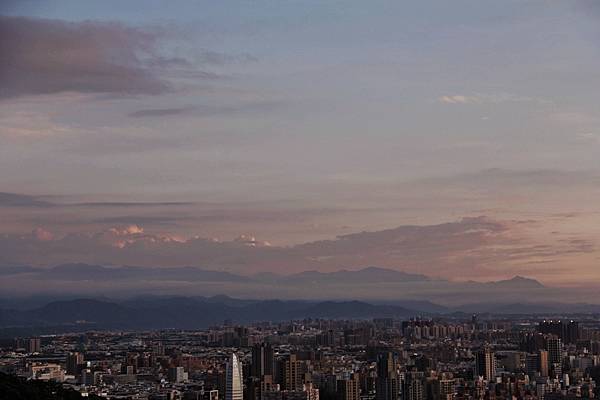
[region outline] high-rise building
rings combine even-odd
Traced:
[[[403,400],[425,400],[425,376],[423,372],[417,371],[410,371],[406,372],[404,381],[402,387],[402,396]]]
[[[475,368],[475,376],[481,376],[487,380],[491,380],[495,377],[496,369],[495,354],[487,346],[485,348],[476,353]]]
[[[282,387],[283,390],[292,391],[302,391],[303,385],[305,382],[305,374],[307,371],[306,364],[303,360],[299,360],[297,354],[291,354],[279,363],[279,376]]]
[[[178,366],[180,367],[173,367],[168,369],[168,379],[170,382],[177,383],[181,383],[187,380],[187,375],[184,370],[184,367]]]
[[[540,322],[538,326],[538,331],[544,334],[551,334],[556,336],[560,339],[565,343],[570,344],[576,343],[579,338],[579,326],[578,322],[572,320],[568,321],[554,320],[545,320]]]
[[[455,388],[455,379],[440,379],[436,381],[435,387],[436,387],[434,396],[434,400],[452,400],[454,396]]]
[[[41,350],[41,342],[39,337],[33,337],[35,338],[30,338],[27,343],[27,347],[26,349],[28,353],[39,353]]]
[[[360,377],[358,373],[353,373],[350,379],[343,379],[337,381],[337,400],[359,400],[360,396]]]
[[[540,355],[536,353],[528,353],[525,358],[525,369],[530,378],[534,377],[535,375],[539,370],[539,357]]]
[[[390,352],[379,354],[377,362],[377,372],[376,395],[376,400],[397,400],[399,391],[399,382],[396,364],[393,354]]]
[[[226,377],[225,400],[243,400],[243,389],[242,366],[235,353],[232,353],[226,367]]]
[[[562,360],[562,349],[563,351],[562,340],[556,336],[552,336],[547,339],[548,360],[550,364],[560,364]]]
[[[66,370],[67,374],[74,375],[78,375],[81,368],[81,366],[84,362],[84,354],[77,352],[68,353],[66,365]]]
[[[270,344],[261,343],[253,346],[252,350],[252,354],[251,375],[255,377],[261,377],[265,375],[273,375],[274,361],[273,350]]]
[[[540,350],[538,353],[538,372],[539,370],[541,376],[544,377],[548,377],[549,367],[549,358],[548,351],[546,350]]]

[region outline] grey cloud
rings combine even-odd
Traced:
[[[52,207],[54,204],[50,202],[43,200],[38,197],[21,194],[2,192],[0,192],[0,207]]]
[[[123,215],[125,216],[116,216],[112,217],[98,218],[92,221],[94,223],[106,224],[129,225],[129,224],[136,225],[175,225],[181,221],[189,220],[189,217],[163,216]]]
[[[224,65],[234,63],[253,62],[259,60],[254,56],[247,53],[235,55],[219,52],[209,50],[205,50],[196,57],[197,62],[204,64]]]
[[[154,117],[171,116],[180,115],[185,113],[194,109],[193,107],[181,107],[177,108],[153,109],[148,109],[140,110],[127,114],[131,117],[137,118],[142,117]]]
[[[180,57],[168,57],[158,56],[151,59],[146,64],[153,67],[163,68],[174,67],[192,67],[192,63],[188,60],[184,58]]]
[[[124,207],[149,207],[172,206],[185,206],[197,204],[193,202],[82,202],[80,203],[64,203],[63,206],[84,207],[115,207],[119,208]]]
[[[272,101],[259,101],[251,103],[232,105],[211,105],[189,106],[168,108],[156,109],[142,109],[128,114],[129,117],[137,118],[150,117],[154,117],[177,116],[182,114],[196,116],[210,116],[236,114],[238,113],[260,111],[260,112],[273,110],[282,104],[280,102]]]
[[[144,57],[152,58],[158,36],[156,32],[126,26],[116,23],[92,22],[68,22],[56,20],[0,16],[0,50],[3,61],[0,65],[0,79],[1,83],[0,96],[5,98],[30,94],[49,94],[68,91],[91,93],[137,94],[158,94],[170,90],[170,84],[153,73],[144,62]]]
[[[452,176],[423,179],[413,183],[432,184],[455,184],[481,189],[512,187],[526,187],[541,186],[558,187],[582,185],[596,185],[600,184],[600,174],[594,171],[577,171],[546,169],[515,170],[500,168],[490,168],[472,173],[461,174]]]
[[[137,201],[127,202],[77,202],[61,201],[57,201],[50,196],[36,196],[18,193],[0,192],[0,207],[75,207],[84,208],[88,207],[93,208],[128,208],[137,207],[141,208],[150,207],[158,207],[167,206],[171,207],[195,205],[199,203],[193,202],[141,202]]]
[[[451,272],[453,276],[486,276],[505,273],[512,262],[526,262],[539,257],[554,258],[558,255],[590,251],[589,246],[568,242],[554,248],[532,244],[511,235],[514,223],[482,217],[477,217],[437,225],[415,226],[409,225],[382,231],[364,232],[341,236],[335,239],[313,242],[290,247],[270,246],[251,237],[222,242],[203,238],[180,239],[147,233],[137,227],[122,228],[87,234],[72,234],[48,240],[38,234],[21,236],[7,235],[0,238],[0,254],[4,254],[5,261],[14,264],[55,264],[81,262],[110,265],[173,266],[196,265],[212,269],[222,269],[243,273],[280,270],[290,273],[312,269],[324,271],[373,265],[446,277]]]

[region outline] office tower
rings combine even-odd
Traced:
[[[522,368],[523,362],[523,354],[520,352],[514,351],[504,352],[503,356],[502,363],[506,371],[514,373]]]
[[[550,364],[560,364],[562,360],[562,343],[561,339],[555,336],[547,338],[548,359]]]
[[[261,396],[260,392],[261,386],[261,379],[250,375],[246,378],[245,378],[243,394],[244,394],[244,400],[260,400]]]
[[[30,338],[27,343],[27,347],[26,349],[28,353],[39,353],[41,350],[41,343],[40,338]]]
[[[540,350],[538,353],[538,366],[537,366],[541,376],[544,377],[548,377],[548,373],[549,359],[548,351],[546,350]]]
[[[455,379],[439,379],[435,380],[434,387],[434,391],[433,400],[452,400],[454,395],[455,389]]]
[[[168,369],[168,380],[173,383],[181,383],[187,380],[187,379],[186,375],[184,371],[184,367],[173,367]]]
[[[492,380],[495,376],[496,369],[495,360],[495,356],[493,352],[487,347],[476,353],[475,368],[475,376],[481,376],[488,380]]]
[[[319,389],[314,386],[313,383],[305,383],[303,386],[303,391],[306,395],[306,400],[319,400],[320,396]]]
[[[539,370],[540,363],[539,358],[540,358],[540,354],[536,353],[536,354],[529,353],[526,355],[525,362],[525,368],[526,372],[529,377],[533,378]]]
[[[281,391],[279,385],[274,382],[273,377],[272,375],[264,375],[262,379],[260,381],[259,398],[262,400],[269,396],[267,394],[271,392],[277,392]]]
[[[402,396],[403,400],[425,400],[425,376],[423,372],[417,371],[409,371],[406,372],[404,381],[402,387]]]
[[[579,327],[578,322],[572,320],[564,323],[563,332],[563,339],[565,343],[572,344],[576,344],[579,338]]]
[[[306,369],[306,365],[304,361],[298,359],[297,354],[290,354],[287,358],[281,361],[279,367],[279,375],[283,390],[294,391],[302,391]]]
[[[353,373],[350,379],[337,380],[337,400],[359,400],[360,394],[360,377],[358,373]]]
[[[545,320],[540,322],[538,326],[538,331],[545,334],[551,334],[556,336],[563,341],[563,343],[571,344],[575,344],[579,338],[579,326],[578,322],[572,320],[568,321],[552,320]]]
[[[237,357],[235,353],[232,353],[226,367],[226,377],[225,400],[243,400],[243,389],[242,366]]]
[[[82,353],[76,352],[72,352],[74,353],[69,353],[68,357],[67,355],[66,370],[67,374],[73,375],[77,375],[79,373],[80,367],[84,362],[84,357]]]
[[[252,350],[252,354],[251,375],[255,377],[261,377],[265,375],[273,375],[273,371],[274,359],[272,346],[269,344],[261,343],[253,346]]]
[[[163,343],[161,342],[159,342],[155,344],[153,348],[153,351],[156,356],[164,356],[165,354],[165,347]]]
[[[94,383],[94,372],[89,368],[83,368],[81,371],[81,375],[79,381],[82,385],[87,385],[85,386],[93,385]]]
[[[377,373],[376,396],[376,400],[398,400],[399,382],[395,360],[391,352],[379,354],[377,362]]]

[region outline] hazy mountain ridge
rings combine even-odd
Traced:
[[[457,283],[420,274],[391,269],[372,266],[354,270],[342,269],[336,271],[326,272],[312,270],[286,275],[271,273],[260,273],[248,276],[220,270],[214,270],[191,266],[175,267],[110,266],[79,263],[70,263],[47,268],[27,266],[6,266],[0,267],[0,275],[34,274],[47,279],[85,280],[92,279],[136,279],[141,277],[148,279],[191,280],[237,282],[258,282],[262,281],[288,283],[302,283],[311,281],[319,283],[327,282],[360,284],[369,283],[442,282]],[[512,279],[488,282],[469,281],[465,283],[475,285],[484,285],[500,287],[545,287],[538,280],[515,275]]]
[[[429,317],[444,316],[467,317],[472,313],[495,315],[518,314],[532,314],[552,316],[570,314],[600,314],[600,305],[585,304],[541,303],[476,303],[450,308],[429,302],[411,301],[399,301],[395,304],[377,304],[361,301],[262,300],[238,299],[222,296],[205,297],[163,296],[151,295],[118,301],[114,300],[83,298],[50,302],[42,306],[27,310],[20,310],[0,308],[0,335],[10,336],[18,330],[64,332],[98,329],[127,329],[131,330],[154,329],[200,329],[219,324],[226,320],[241,324],[262,321],[283,321],[308,318],[367,319],[387,317],[405,319],[418,316]],[[397,304],[413,304],[419,308],[408,308]]]
[[[331,272],[322,272],[314,270],[302,272],[281,277],[279,280],[287,283],[304,282],[310,281],[316,283],[332,282],[339,283],[366,283],[389,282],[404,282],[429,281],[432,279],[422,274],[416,274],[384,268],[374,267],[368,267],[358,270],[350,270],[344,269]]]
[[[49,268],[33,267],[29,266],[0,268],[0,273],[4,287],[16,288],[25,285],[36,288],[36,300],[30,297],[23,305],[19,299],[25,296],[6,291],[3,300],[0,296],[0,308],[26,309],[44,305],[50,300],[67,300],[84,297],[133,298],[154,293],[174,297],[180,296],[195,298],[200,294],[206,298],[226,294],[232,298],[215,300],[237,306],[244,305],[239,299],[310,299],[316,301],[334,300],[339,301],[359,300],[375,304],[395,305],[426,312],[444,313],[458,305],[476,303],[484,299],[489,302],[505,303],[509,295],[512,302],[540,302],[557,301],[557,290],[546,287],[534,279],[517,276],[510,279],[492,282],[450,281],[392,269],[372,267],[355,270],[344,269],[328,272],[312,270],[286,275],[273,274],[241,275],[231,272],[187,266],[181,267],[155,267],[87,265],[89,264],[64,264]],[[574,293],[564,290],[563,294],[567,297]],[[586,301],[583,297],[568,302]]]
[[[356,301],[346,302],[316,302],[271,300],[249,301],[245,304],[232,305],[212,299],[179,297],[168,297],[164,298],[133,299],[120,302],[90,299],[80,299],[52,302],[42,307],[26,311],[10,310],[0,310],[0,328],[17,327],[37,327],[63,325],[67,330],[69,326],[86,325],[91,329],[117,328],[122,329],[154,329],[163,328],[198,329],[221,323],[228,318],[237,323],[245,323],[268,320],[273,321],[308,318],[346,318],[351,319],[381,317],[407,317],[420,313],[397,306],[385,306]]]

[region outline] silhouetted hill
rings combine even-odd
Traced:
[[[374,267],[368,267],[357,270],[342,270],[331,272],[307,271],[279,278],[280,281],[291,283],[301,283],[310,282],[322,284],[322,283],[353,284],[373,283],[386,282],[405,282],[430,281],[430,278],[424,275],[408,273],[390,269]]]
[[[512,314],[537,314],[541,315],[570,314],[593,314],[600,313],[600,305],[581,303],[559,303],[555,302],[533,303],[523,302],[501,303],[484,302],[478,303],[467,304],[454,308],[458,311],[466,313]]]
[[[0,327],[49,327],[64,326],[66,331],[75,326],[80,327],[87,326],[91,329],[116,328],[129,329],[193,329],[202,328],[221,323],[226,319],[239,323],[247,323],[257,321],[277,321],[301,318],[345,318],[354,319],[380,317],[409,317],[419,313],[397,306],[375,305],[363,302],[317,302],[272,300],[256,301],[244,301],[234,304],[233,299],[222,298],[223,302],[219,302],[217,298],[165,297],[133,298],[120,303],[86,299],[52,302],[42,307],[27,311],[11,310],[0,310]]]
[[[191,266],[181,267],[141,267],[133,266],[111,267],[78,263],[79,264],[66,264],[60,265],[47,269],[37,268],[37,272],[47,278],[73,280],[121,280],[134,279],[155,280],[194,281],[223,282],[247,282],[249,278],[234,274],[222,271],[209,270]]]
[[[412,300],[408,299],[406,300],[397,300],[382,302],[374,302],[374,304],[381,304],[399,306],[408,309],[428,314],[446,314],[452,312],[452,309],[430,301],[422,300]]]
[[[511,279],[489,282],[484,284],[490,286],[497,288],[506,289],[538,289],[546,287],[537,280],[520,276],[515,276]]]
[[[98,400],[102,399],[94,394],[90,394],[85,398],[78,392],[72,389],[63,388],[61,384],[52,381],[30,380],[12,375],[0,373],[0,399],[13,400],[77,400],[81,399]]]

